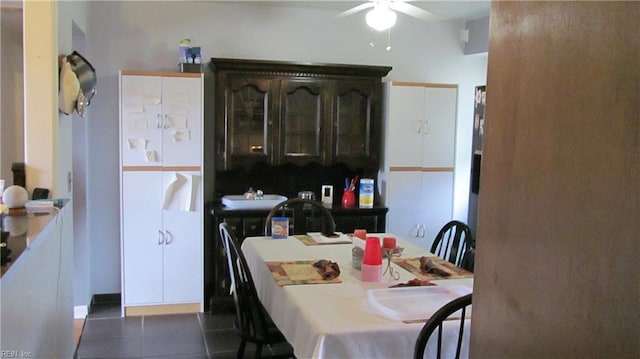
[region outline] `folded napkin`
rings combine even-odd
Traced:
[[[310,232],[306,234],[314,240],[317,244],[331,244],[352,243],[351,239],[346,235],[340,232],[330,233]]]
[[[394,285],[391,285],[390,288],[404,287],[423,286],[432,286],[436,284],[430,282],[429,280],[425,280],[417,278],[415,278],[410,280],[405,283],[398,283]]]
[[[318,268],[318,271],[322,276],[324,280],[331,280],[338,277],[340,273],[340,269],[338,264],[334,262],[327,260],[322,259],[312,264],[314,267]]]
[[[420,259],[420,270],[424,273],[428,273],[443,277],[447,277],[451,275],[452,274],[448,272],[436,267],[432,260],[426,257],[422,256]]]

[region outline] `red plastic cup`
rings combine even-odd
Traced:
[[[367,237],[366,240],[365,249],[363,257],[363,264],[372,265],[382,265],[382,255],[381,251],[380,242],[377,237]]]
[[[388,249],[392,249],[396,248],[396,238],[394,237],[384,237],[383,240],[383,248]]]
[[[366,240],[367,232],[367,230],[365,229],[354,229],[353,236],[359,238],[363,240]]]

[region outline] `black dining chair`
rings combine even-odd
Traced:
[[[319,201],[295,197],[281,202],[273,207],[269,213],[265,221],[264,233],[266,237],[271,234],[271,222],[274,217],[289,217],[289,235],[300,234],[305,234],[309,232],[320,232],[328,234],[334,233],[336,227],[334,218],[328,209]]]
[[[457,266],[473,272],[473,257],[475,250],[475,244],[469,226],[461,221],[453,220],[444,225],[440,230],[436,236],[431,247],[431,252]],[[463,263],[467,268],[463,268]]]
[[[250,342],[256,344],[255,358],[261,358],[263,353],[263,345],[269,346],[273,355],[268,357],[293,358],[293,349],[284,336],[273,322],[258,297],[256,289],[245,257],[241,250],[239,241],[226,222],[219,224],[220,238],[225,249],[231,280],[231,285],[236,312],[236,317],[234,325],[237,333],[242,340],[237,352],[237,358],[243,358],[247,343]]]
[[[460,358],[462,348],[464,331],[464,325],[467,320],[467,313],[471,306],[472,302],[472,293],[464,296],[457,298],[446,304],[434,313],[424,325],[419,334],[415,345],[414,354],[414,359],[424,359],[426,346],[434,332],[437,330],[437,359],[442,358],[442,340],[443,324],[445,321],[450,322],[458,322],[455,359]],[[448,352],[447,358],[453,358]]]

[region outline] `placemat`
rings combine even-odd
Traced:
[[[429,257],[436,267],[450,274],[450,276],[442,276],[430,273],[425,273],[420,270],[420,257],[416,258],[392,258],[391,260],[396,264],[420,278],[428,280],[456,279],[473,277],[473,273],[467,271],[461,268],[457,267],[453,264],[443,259],[436,257]]]
[[[295,235],[293,236],[304,244],[308,246],[322,245],[345,244],[349,244],[352,242],[348,239],[348,235],[343,235],[341,234],[340,238],[335,241],[329,240],[325,242],[319,242],[315,240],[312,236],[308,234],[302,235]]]
[[[279,286],[309,284],[323,284],[342,283],[339,277],[329,280],[324,280],[316,267],[312,265],[318,260],[306,260],[304,261],[270,262],[266,262],[266,263],[276,282]]]

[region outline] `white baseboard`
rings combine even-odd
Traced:
[[[78,306],[74,306],[74,319],[85,319],[88,314],[88,306],[86,305],[80,305]]]

